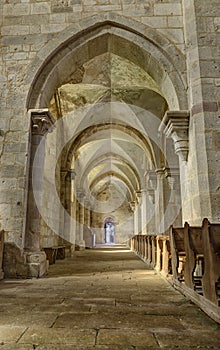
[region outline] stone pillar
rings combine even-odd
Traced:
[[[76,230],[74,222],[75,222],[75,211],[74,188],[75,170],[73,169],[68,169],[70,170],[65,170],[65,180],[63,184],[61,184],[65,186],[65,197],[63,205],[64,206],[63,225],[64,239],[74,245],[75,243],[75,232]]]
[[[180,177],[181,191],[181,197],[182,201],[181,205],[183,214],[184,221],[188,216],[188,212],[191,212],[190,203],[186,203],[187,197],[190,197],[189,190],[189,184],[186,180],[187,176],[187,164],[189,149],[188,131],[189,127],[189,111],[166,111],[165,115],[159,128],[160,132],[163,132],[167,138],[172,138],[174,145],[175,152],[179,158]]]
[[[156,170],[157,180],[157,187],[155,195],[156,196],[155,200],[156,204],[155,209],[155,214],[156,230],[156,234],[163,234],[164,232],[164,214],[165,210],[164,203],[164,173],[163,169],[158,169]]]
[[[146,196],[146,190],[142,189],[141,193],[142,197],[141,206],[141,213],[142,229],[142,234],[146,234],[147,232],[147,227],[146,229],[147,223],[147,204],[146,199],[147,201]]]
[[[77,191],[78,205],[78,211],[77,209],[78,214],[77,216],[78,222],[77,227],[78,225],[78,231],[76,234],[76,243],[77,249],[81,250],[85,249],[85,242],[83,238],[84,226],[84,200],[85,194],[83,190],[79,190]]]
[[[171,223],[172,225],[177,227],[182,226],[182,208],[181,201],[180,184],[179,169],[171,168],[173,169],[165,169],[165,176],[167,180],[170,192],[169,203],[168,202],[167,214],[165,220],[166,220],[165,227],[169,227]]]
[[[45,252],[40,250],[40,233],[41,217],[40,212],[35,200],[36,195],[41,202],[42,198],[43,182],[44,170],[45,146],[46,135],[50,130],[54,122],[54,120],[48,109],[30,110],[31,122],[30,149],[30,159],[29,178],[28,191],[27,212],[26,227],[24,247],[25,251],[25,258],[29,268],[29,277],[39,277],[45,274],[47,267],[46,257]],[[35,193],[33,189],[33,173],[37,174],[37,185],[35,182]],[[41,153],[36,154],[37,150],[41,143]]]
[[[76,174],[75,169],[70,169],[69,172],[71,181],[70,188],[70,214],[71,218],[70,225],[70,242],[72,245],[72,249],[70,250],[74,251],[75,247],[76,235],[76,207],[75,188],[75,180]]]
[[[137,211],[136,209],[137,213],[137,219],[138,225],[137,223],[138,229],[138,233],[141,234],[142,232],[142,194],[141,189],[140,191],[136,191]]]
[[[60,199],[62,206],[61,210],[60,211],[60,225],[59,229],[61,233],[65,232],[65,206],[66,188],[65,183],[66,173],[67,173],[66,169],[61,169],[60,174]]]
[[[64,228],[63,232],[64,238],[66,241],[70,241],[70,224],[71,206],[71,180],[70,173],[67,169],[66,172],[65,181],[64,183],[65,187],[65,191],[64,210],[64,219],[63,217],[64,223]]]
[[[193,225],[200,225],[204,216],[213,222],[220,222],[220,216],[219,205],[220,201],[219,180],[220,174],[219,170],[220,150],[220,125],[219,120],[220,110],[219,97],[220,81],[219,58],[219,1],[213,0],[206,1],[190,0],[185,0],[182,2],[183,8],[183,20],[185,29],[186,51],[186,57],[188,77],[188,96],[190,112],[190,138],[189,136],[190,149],[185,177],[184,181],[187,183],[185,187],[190,188],[190,192],[186,196],[184,207],[183,219]],[[184,212],[187,207],[191,208],[189,212]]]
[[[134,218],[134,230],[135,234],[139,234],[139,209],[137,201],[135,205]]]
[[[133,213],[133,233],[134,235],[137,234],[136,229],[135,215],[135,211],[136,203],[135,201],[132,201],[129,203],[130,209]]]
[[[156,174],[154,170],[147,170],[145,175],[146,179],[145,179],[147,190],[147,209],[146,213],[147,217],[147,234],[152,235],[152,234],[156,234],[156,224],[155,219],[156,221],[155,208],[155,195],[157,187],[157,179]]]
[[[89,229],[90,227],[90,201],[89,199],[85,199],[84,204],[85,205],[84,208],[84,220],[85,224]]]

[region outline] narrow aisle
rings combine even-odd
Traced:
[[[113,350],[132,350],[181,349],[220,349],[220,326],[210,319],[186,298],[172,288],[167,282],[152,270],[146,269],[146,265],[131,252],[122,247],[101,248],[76,252],[75,257],[71,259],[60,260],[50,267],[49,275],[44,279],[21,280],[5,280],[0,283],[0,350],[34,350],[90,350],[94,349]]]

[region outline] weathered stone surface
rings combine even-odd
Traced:
[[[96,332],[95,330],[74,330],[63,328],[58,328],[54,329],[48,328],[44,328],[40,327],[36,328],[29,327],[29,328],[22,337],[19,341],[21,344],[26,343],[42,344],[46,343],[53,344],[59,344],[63,345],[67,344],[76,345],[94,345]]]
[[[24,332],[25,332],[26,328],[27,327],[17,326],[13,327],[13,333],[11,327],[12,326],[6,326],[0,325],[0,343],[4,344],[4,342],[11,342],[16,343]]]
[[[91,233],[90,247],[95,243],[103,243],[105,239],[104,228],[106,217],[113,217],[115,225],[115,242],[125,241],[134,233],[164,233],[175,220],[186,221],[195,226],[206,216],[212,222],[220,222],[219,211],[219,161],[220,157],[219,142],[220,125],[219,120],[219,51],[220,5],[218,0],[136,0],[10,0],[0,2],[0,27],[1,33],[0,56],[0,172],[0,224],[6,233],[4,266],[5,275],[10,277],[41,276],[46,270],[47,264],[45,258],[42,264],[31,256],[27,268],[23,256],[28,231],[30,235],[29,248],[34,245],[35,238],[32,231],[37,231],[38,241],[37,251],[46,246],[58,245],[62,239],[76,247],[85,247],[84,224]],[[162,346],[171,346],[161,330],[193,326],[183,312],[182,297],[165,288],[155,276],[148,275],[151,290],[137,294],[137,286],[141,289],[146,285],[141,276],[104,274],[110,269],[109,262],[104,265],[105,270],[95,278],[91,275],[83,279],[86,287],[82,289],[81,280],[75,280],[74,289],[71,279],[56,281],[57,293],[51,294],[50,313],[58,316],[53,327],[50,318],[41,323],[50,328],[61,328],[63,323],[85,328],[87,312],[89,329],[102,328],[102,332],[96,335],[96,340],[111,342],[110,330],[105,333],[104,326],[109,327],[113,323],[111,308],[118,309],[116,319],[120,332],[122,323],[130,326],[132,314],[129,310],[134,307],[138,315],[132,326],[143,331],[141,315],[145,318],[151,341],[161,338]],[[61,126],[46,139],[45,166],[41,163],[38,169],[37,189],[42,184],[42,219],[34,222],[36,211],[32,207],[34,194],[28,202],[32,175],[30,167],[30,116],[26,109],[35,108],[48,108],[49,102]],[[187,140],[187,155],[178,160],[164,135],[158,135],[158,126],[167,109],[179,111],[190,110],[190,116]],[[38,314],[49,301],[49,291],[43,301],[33,287],[20,293],[16,294],[20,303],[26,307],[31,296],[36,314],[36,327],[40,323]],[[84,186],[89,197],[89,220],[84,206],[77,204],[77,190]],[[146,188],[148,170],[158,178]],[[153,311],[160,295],[159,288],[164,290],[159,311]],[[187,304],[187,311],[197,319],[195,330],[197,335],[199,318]],[[19,326],[20,317],[14,321],[10,314],[9,321]],[[48,285],[42,283],[39,291],[45,293]],[[25,328],[30,319],[22,312]],[[122,341],[134,342],[133,338],[125,339],[118,330]],[[27,224],[33,219],[33,229],[27,230]],[[151,338],[152,329],[157,330],[158,337]],[[175,130],[174,141],[179,144],[180,140]],[[77,322],[81,306],[84,316]],[[156,317],[150,327],[150,313]],[[99,271],[90,260],[94,274]],[[77,256],[78,260],[83,259],[84,253],[80,252]],[[113,258],[114,272],[119,268]],[[67,176],[68,170],[72,175],[74,170],[76,177]],[[89,107],[84,115],[80,114],[85,107]],[[82,274],[84,266],[77,271]],[[65,291],[60,287],[65,282]],[[88,297],[87,288],[92,288]],[[204,335],[204,346],[208,346]],[[136,193],[146,193],[138,197]],[[72,272],[67,269],[66,276]]]
[[[110,350],[130,350],[134,348],[141,350],[155,350],[161,347],[173,349],[180,345],[185,350],[189,347],[193,349],[200,346],[205,348],[209,346],[217,350],[220,333],[219,325],[210,319],[178,292],[174,290],[168,282],[163,279],[152,270],[147,270],[145,264],[129,251],[109,248],[76,252],[73,258],[57,261],[51,268],[47,277],[43,279],[21,280],[4,280],[0,282],[0,306],[1,310],[0,329],[0,341],[5,344],[0,345],[1,350],[25,349],[56,350],[84,349],[89,350],[95,349]],[[216,335],[210,338],[209,334]],[[122,298],[127,299],[123,303]]]
[[[5,242],[4,249],[3,268],[5,275],[5,277],[15,277],[13,278],[27,276],[28,271],[28,267],[25,264],[24,256],[21,253],[18,247],[14,244]]]

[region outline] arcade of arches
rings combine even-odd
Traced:
[[[6,0],[0,6],[2,34],[1,93],[0,159],[1,163],[0,224],[5,237],[3,265],[5,277],[38,277],[46,274],[47,262],[44,249],[64,245],[71,256],[76,251],[106,243],[111,244],[125,243],[135,234],[156,235],[165,235],[171,225],[182,227],[186,221],[191,225],[200,225],[205,216],[211,222],[219,223],[220,185],[220,156],[219,89],[220,81],[219,58],[219,2],[215,0],[199,0],[140,1],[138,6],[135,1],[94,1],[94,6],[89,6],[87,1],[31,1],[21,2],[15,0],[11,6]]]

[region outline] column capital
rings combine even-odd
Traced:
[[[179,157],[180,161],[181,160],[187,161],[189,148],[188,141],[188,135],[189,123],[190,113],[187,109],[182,111],[167,111],[165,114],[159,127],[159,131],[163,133],[164,133],[167,138],[171,137],[173,139],[174,143],[175,152]]]
[[[164,174],[166,178],[171,177],[179,176],[180,173],[179,168],[177,168],[171,167],[173,168],[164,167],[163,170],[164,170]]]
[[[130,201],[129,204],[131,211],[134,212],[135,211],[136,203],[135,201]]]
[[[141,204],[142,195],[142,191],[141,190],[137,190],[136,193],[136,198],[137,204]]]
[[[55,121],[55,120],[49,109],[31,109],[29,111],[31,118],[31,131],[32,135],[39,135],[43,136],[52,131],[53,130],[52,126],[54,125]]]

